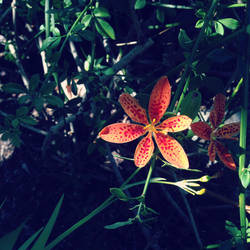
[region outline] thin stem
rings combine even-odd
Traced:
[[[243,65],[245,65],[244,80],[243,84],[244,84],[241,110],[240,131],[240,136],[239,145],[242,152],[239,157],[239,168],[238,172],[239,176],[240,177],[245,167],[246,153],[246,148],[247,126],[247,120],[248,98],[248,90],[249,72],[249,68],[250,64],[249,60],[250,42],[249,36],[250,35],[246,34],[246,40],[245,57],[243,57]],[[244,243],[246,243],[247,238],[246,229],[247,227],[246,222],[245,199],[245,189],[241,184],[240,189],[239,199],[240,215],[240,220],[241,236]],[[250,25],[250,5],[248,1],[247,3],[247,14],[246,25]]]
[[[156,156],[155,154],[152,158],[151,164],[149,170],[145,183],[142,194],[141,195],[142,200],[141,201],[139,205],[139,206],[136,217],[140,222],[142,222],[140,216],[142,208],[145,206],[145,198],[149,184],[151,179],[152,173],[154,169],[155,165]]]
[[[83,16],[89,8],[91,5],[92,4],[92,0],[90,0],[89,4],[87,5],[86,6],[84,9],[77,18],[75,22],[74,22],[66,36],[65,40],[64,40],[62,45],[59,51],[60,52],[60,56],[61,54],[63,49],[68,40],[72,34],[72,32],[76,26],[81,20]]]
[[[50,35],[50,14],[48,13],[50,6],[50,0],[45,0],[44,14],[45,16],[45,31],[46,37],[47,39]]]
[[[216,7],[217,3],[220,0],[213,0],[209,10],[204,20],[204,23],[198,36],[194,45],[192,49],[191,55],[189,56],[186,64],[185,65],[185,69],[181,79],[178,85],[178,87],[174,96],[172,102],[170,106],[170,110],[174,110],[174,106],[181,93],[183,90],[184,84],[186,83],[186,79],[190,71],[191,66],[195,58],[195,55],[197,52],[199,44],[201,41],[204,35],[206,29],[209,23],[209,21]]]

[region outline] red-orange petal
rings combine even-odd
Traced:
[[[205,140],[210,140],[210,136],[212,132],[212,129],[207,123],[203,122],[198,122],[191,124],[191,128],[194,133],[201,138]]]
[[[224,117],[225,111],[225,107],[226,97],[222,94],[220,93],[215,96],[214,101],[213,109],[210,114],[210,121],[213,128],[217,128],[222,121]]]
[[[240,130],[240,124],[239,122],[235,122],[235,123],[226,124],[222,127],[217,130],[214,134],[216,138],[221,138],[230,139],[234,139],[231,137],[238,134]]]
[[[127,93],[124,93],[120,95],[119,100],[120,103],[126,113],[133,121],[147,125],[148,123],[147,115],[146,114],[146,110],[141,107],[137,100]]]
[[[189,162],[186,154],[184,150],[180,144],[173,138],[168,135],[165,135],[161,133],[156,133],[155,135],[155,139],[158,147],[163,157],[170,163],[174,166],[178,168],[187,169],[189,168]]]
[[[164,114],[166,110],[169,105],[171,96],[171,87],[167,77],[163,75],[158,81],[154,87],[151,93],[148,110],[151,123],[154,119],[154,123],[157,124],[160,120]]]
[[[136,148],[134,156],[134,162],[137,167],[144,167],[149,161],[152,156],[154,149],[154,144],[152,138],[152,134],[150,133],[148,133],[148,135],[140,141]]]
[[[179,116],[172,117],[165,120],[156,127],[158,129],[160,129],[164,131],[165,132],[178,132],[187,129],[190,125],[192,121],[192,119],[187,116],[183,115],[179,115]]]
[[[146,133],[146,131],[143,126],[135,124],[119,123],[114,123],[116,124],[112,124],[105,127],[100,131],[99,135],[103,140],[114,143],[124,143],[132,141],[136,139]]]
[[[213,162],[215,161],[216,153],[215,143],[212,141],[211,141],[208,147],[208,151],[209,159],[212,163]]]
[[[228,151],[226,147],[224,147],[224,145],[216,141],[215,143],[216,151],[220,159],[223,163],[226,166],[232,170],[236,170],[236,165],[233,159],[231,154]]]

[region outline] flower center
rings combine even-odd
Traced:
[[[216,134],[216,130],[215,130],[211,133],[210,138],[210,140],[216,140],[217,139]]]
[[[144,127],[145,130],[149,132],[152,132],[157,133],[158,132],[156,128],[155,127],[155,120],[157,119],[153,119],[152,123],[149,124]]]

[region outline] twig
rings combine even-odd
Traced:
[[[19,50],[17,42],[17,37],[16,20],[16,0],[13,0],[11,4],[12,12],[12,20],[14,28],[14,44],[9,44],[9,49],[11,53],[14,57],[16,62],[16,64],[20,72],[21,77],[23,81],[24,85],[28,90],[29,86],[29,81],[27,76],[25,72],[22,64],[20,58],[19,54]]]
[[[113,75],[105,75],[100,77],[100,81],[103,82],[105,82],[110,79],[116,73],[127,65],[134,59],[139,55],[149,48],[154,44],[154,42],[150,37],[144,44],[140,45],[138,45],[133,49],[118,62],[112,66],[113,74]]]

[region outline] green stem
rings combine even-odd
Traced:
[[[89,4],[87,5],[77,18],[75,22],[74,22],[66,36],[65,40],[64,40],[62,45],[59,51],[60,52],[60,56],[61,54],[63,49],[68,40],[72,34],[72,32],[75,28],[76,26],[81,20],[83,16],[92,4],[92,0],[90,0]]]
[[[47,39],[50,35],[50,14],[48,13],[50,6],[50,0],[45,0],[44,14],[45,16],[45,31],[46,37]]]
[[[185,63],[185,67],[184,72],[180,81],[178,85],[178,87],[171,103],[170,108],[171,111],[174,110],[174,106],[181,93],[186,82],[186,79],[190,71],[191,66],[195,58],[195,55],[197,52],[199,44],[203,37],[206,29],[208,25],[214,11],[219,0],[213,0],[211,5],[205,18],[204,19],[204,23],[198,36],[194,45],[192,49],[191,55],[189,56],[186,65]]]
[[[190,75],[189,75],[184,87],[178,102],[175,112],[178,113],[179,109],[184,98],[184,96],[186,92],[190,82]]]
[[[246,153],[246,148],[247,126],[247,121],[248,99],[248,89],[249,75],[250,57],[249,59],[250,43],[249,34],[246,33],[246,46],[244,55],[243,60],[243,65],[245,65],[244,77],[243,78],[244,80],[242,104],[241,108],[240,131],[240,138],[239,145],[242,153],[240,154],[239,159],[239,169],[238,171],[239,177],[241,176],[243,171],[245,167]],[[247,239],[246,229],[247,227],[246,222],[245,199],[245,189],[241,184],[240,189],[239,200],[240,220],[241,236],[244,243],[246,243]],[[248,1],[247,3],[247,14],[246,25],[250,25],[250,5]]]
[[[147,191],[151,178],[155,165],[156,155],[153,155],[150,167],[148,173],[144,186],[143,191],[141,195],[142,200],[141,201],[139,205],[139,206],[136,217],[139,221],[139,222],[143,222],[142,221],[140,217],[141,211],[142,209],[145,205],[145,198]]]
[[[78,228],[84,224],[107,207],[117,200],[115,196],[113,195],[112,195],[108,198],[100,205],[90,213],[82,219],[80,220],[64,232],[58,236],[51,242],[46,246],[45,250],[49,250],[53,248],[60,242],[68,236],[74,231]],[[140,168],[137,168],[128,178],[121,186],[120,188],[122,188],[127,185],[130,181],[130,180],[134,178],[135,175],[139,172]]]

